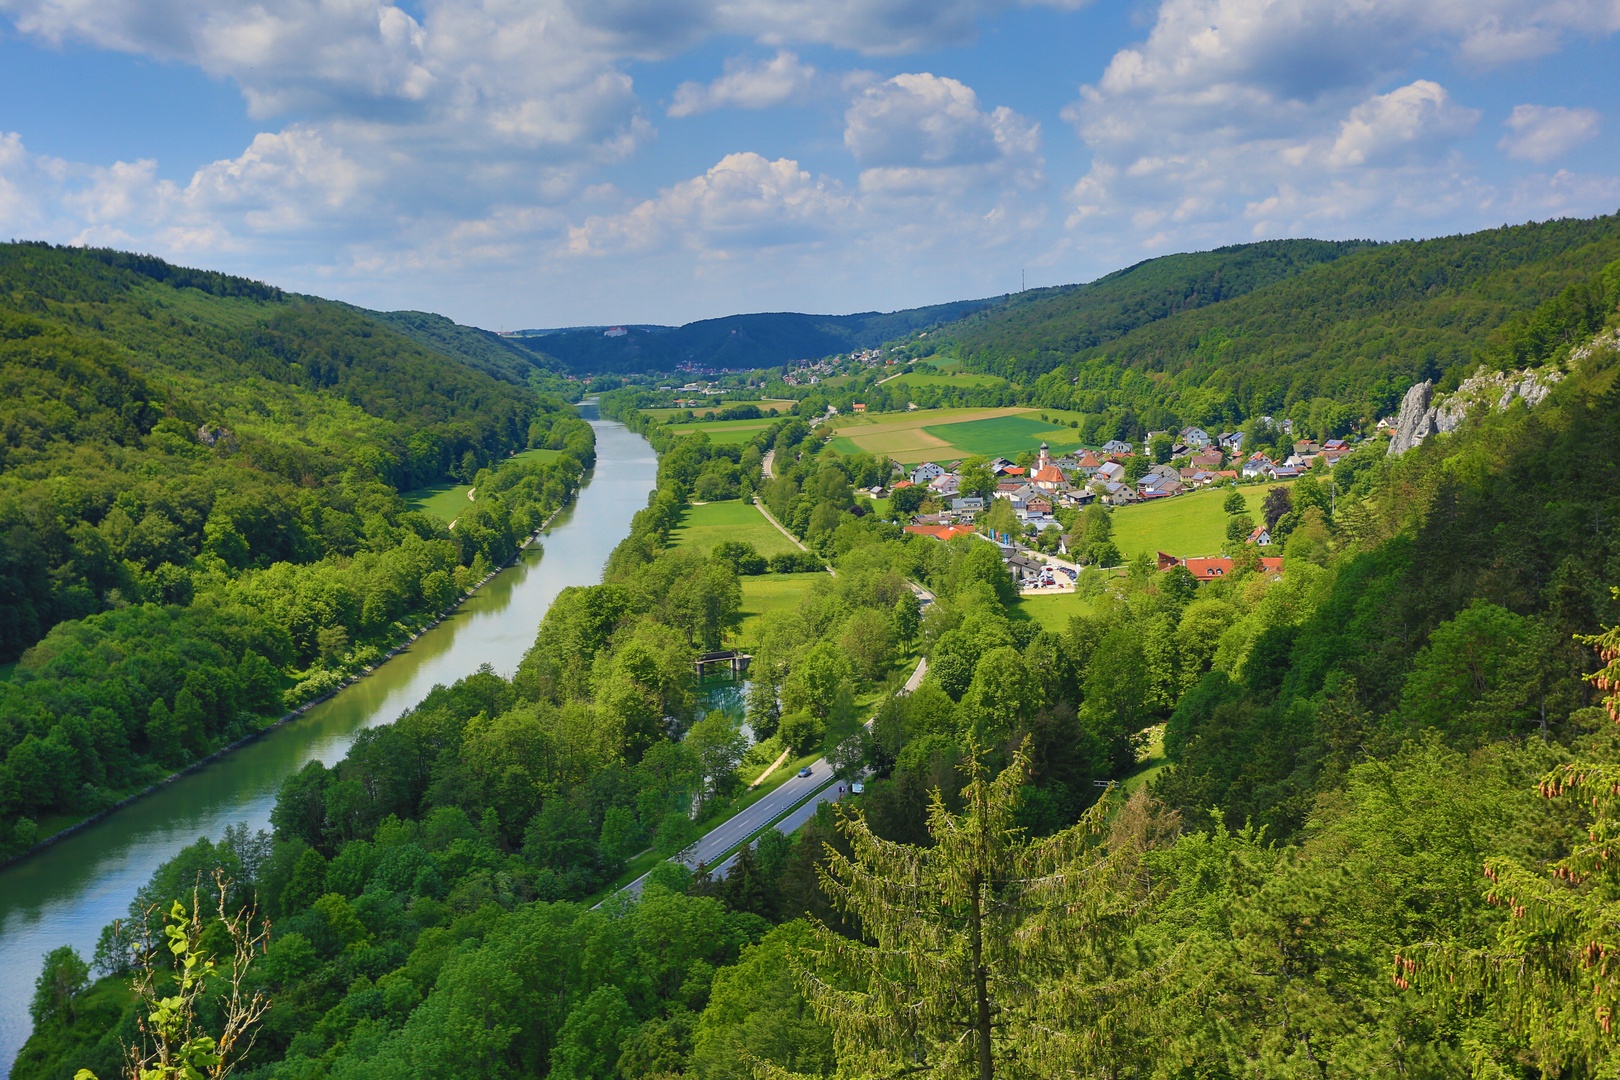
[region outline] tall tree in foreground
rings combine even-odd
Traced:
[[[1023,750],[992,780],[977,748],[963,767],[971,781],[963,793],[964,814],[950,814],[936,790],[928,825],[934,846],[923,848],[886,841],[875,835],[860,812],[844,815],[839,825],[852,850],[848,857],[829,847],[822,887],[875,945],[851,940],[818,923],[811,969],[802,973],[806,995],[821,1018],[833,1027],[842,1074],[891,1077],[921,1072],[940,1078],[1045,1077],[1083,1067],[1107,1056],[1116,1024],[1129,1025],[1139,975],[1120,978],[1094,944],[1120,936],[1150,898],[1127,890],[1125,861],[1103,847],[1110,803],[1100,801],[1076,826],[1050,837],[1028,841],[1014,819],[1029,761]]]
[[[1620,1076],[1620,847],[1620,765],[1576,761],[1550,771],[1539,782],[1539,793],[1546,799],[1570,799],[1579,814],[1567,843],[1568,855],[1545,866],[1530,867],[1513,858],[1492,856],[1483,865],[1485,899],[1510,913],[1490,947],[1478,950],[1458,950],[1431,943],[1395,956],[1394,983],[1403,991],[1414,984],[1465,996],[1480,995],[1497,1021],[1496,1030],[1467,1044],[1479,1076],[1492,1067],[1531,1065],[1543,1076],[1610,1078]],[[1595,648],[1605,667],[1586,678],[1607,694],[1602,703],[1611,718],[1620,723],[1620,626],[1579,640]]]
[[[226,905],[231,882],[216,870],[217,919],[206,919],[198,891],[194,889],[190,911],[177,899],[163,916],[161,941],[151,940],[151,918],[146,919],[140,951],[144,961],[134,981],[140,1042],[126,1047],[127,1059],[123,1074],[126,1080],[222,1080],[252,1047],[258,1021],[271,1005],[261,991],[249,991],[244,983],[254,954],[265,949],[270,931],[251,907],[232,911]],[[221,961],[204,943],[204,935],[229,945],[230,955]],[[205,1027],[204,1014],[214,1014],[222,1021],[216,1036]],[[74,1080],[98,1080],[89,1069],[79,1069]]]

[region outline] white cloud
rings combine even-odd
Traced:
[[[1237,240],[1240,226],[1252,235],[1375,234],[1473,223],[1503,196],[1477,178],[1457,145],[1473,131],[1480,115],[1432,79],[1403,80],[1400,76],[1424,56],[1446,51],[1472,69],[1556,50],[1566,35],[1620,30],[1620,5],[1611,0],[1164,0],[1144,41],[1116,53],[1099,79],[1085,86],[1063,114],[1092,152],[1090,168],[1071,189],[1069,224],[1095,247],[1116,244],[1122,258],[1132,244],[1191,247]]]
[[[725,63],[725,75],[707,84],[690,81],[679,84],[667,112],[670,117],[685,117],[723,108],[762,109],[787,104],[801,104],[817,96],[870,84],[876,77],[866,72],[852,72],[839,76],[820,72],[813,66],[802,63],[796,54],[780,49],[771,60],[759,64],[740,57],[729,58]]]
[[[1588,108],[1549,107],[1522,104],[1515,107],[1503,125],[1511,130],[1496,144],[1508,157],[1543,164],[1596,137],[1601,130],[1601,116],[1596,110]]]
[[[1428,80],[1420,80],[1386,94],[1377,95],[1355,108],[1343,122],[1327,159],[1337,167],[1373,164],[1402,164],[1418,162],[1433,152],[1443,149],[1449,142],[1467,135],[1479,118],[1479,111],[1456,106],[1443,86]]]
[[[721,257],[741,249],[748,251],[814,241],[846,225],[851,202],[835,182],[813,177],[792,159],[770,161],[755,152],[729,154],[703,175],[677,184],[621,214],[592,217],[578,227],[569,229],[568,250],[577,255],[639,251],[676,246]]]
[[[864,168],[861,178],[862,190],[893,195],[956,190],[1005,183],[1031,190],[1042,182],[1039,125],[1004,106],[986,112],[973,89],[957,80],[928,73],[902,74],[860,93],[845,114],[844,144]]]

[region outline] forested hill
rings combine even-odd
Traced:
[[[0,855],[29,845],[45,815],[58,822],[95,810],[334,685],[440,610],[466,585],[509,557],[525,534],[570,497],[595,456],[592,430],[564,400],[487,374],[469,359],[428,348],[346,305],[288,294],[268,285],[118,252],[11,243],[0,247],[0,665],[21,660],[0,692]],[[482,495],[448,531],[447,522],[413,511],[401,492],[453,478],[478,485]],[[519,450],[557,450],[491,471]]]
[[[1010,370],[1038,374],[1052,366],[1048,358],[1067,357],[1101,346],[1139,328],[1177,314],[1236,298],[1324,263],[1376,247],[1371,241],[1323,241],[1305,239],[1267,241],[1153,258],[1082,285],[1027,290],[994,307],[968,316],[948,329],[948,339],[966,355],[1013,355],[1028,359]]]
[[[576,330],[508,339],[582,372],[672,371],[685,362],[704,367],[749,370],[874,347],[920,330],[951,321],[1000,300],[973,300],[948,303],[886,313],[870,312],[839,316],[792,313],[745,314],[695,322],[678,327],[628,327],[625,335],[606,336],[600,329]]]
[[[1287,244],[1276,247],[1274,264],[1239,263],[1254,289],[1176,311],[1163,293],[1155,310],[1138,309],[1145,322],[1115,337],[1112,330],[1128,328],[1123,307],[1086,308],[1078,291],[987,311],[948,329],[923,351],[959,355],[968,369],[1002,376],[1021,386],[1022,400],[1050,408],[1071,408],[1105,418],[1091,434],[1139,439],[1142,430],[1185,423],[1235,428],[1258,414],[1288,415],[1308,423],[1312,433],[1342,435],[1391,411],[1408,385],[1426,378],[1455,382],[1480,360],[1512,364],[1525,360],[1505,325],[1512,316],[1536,307],[1620,257],[1620,215],[1586,220],[1558,220],[1423,241],[1344,246],[1336,259],[1304,242],[1288,264],[1295,273],[1280,274]],[[1098,283],[1122,286],[1207,260],[1197,300],[1211,295],[1217,270],[1226,288],[1224,259],[1251,258],[1267,244],[1149,262]],[[1592,329],[1591,318],[1568,319],[1564,344]]]
[[[490,331],[457,323],[441,315],[416,311],[375,312],[358,309],[364,315],[386,326],[423,347],[460,361],[475,369],[505,381],[520,385],[532,384],[538,374],[542,377],[566,372],[565,366],[548,355]]]

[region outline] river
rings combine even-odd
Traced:
[[[28,1007],[44,953],[69,943],[88,961],[104,924],[126,916],[130,900],[158,866],[201,836],[219,837],[227,825],[245,821],[252,830],[266,827],[280,782],[314,758],[330,765],[341,759],[359,730],[395,720],[437,684],[448,684],[489,662],[501,674],[513,673],[552,600],[565,586],[597,583],[609,552],[628,533],[631,518],[656,485],[656,460],[649,443],[617,422],[598,420],[594,403],[579,407],[597,433],[597,462],[574,505],[560,513],[541,540],[436,627],[371,674],[284,727],[0,873],[0,1070],[7,1072],[30,1031]]]

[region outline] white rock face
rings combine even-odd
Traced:
[[[1553,385],[1562,380],[1563,372],[1555,368],[1541,368],[1520,372],[1479,374],[1464,380],[1456,392],[1438,399],[1432,399],[1432,384],[1426,381],[1413,386],[1403,398],[1395,432],[1387,451],[1388,456],[1396,456],[1423,442],[1431,433],[1456,431],[1475,406],[1482,405],[1495,410],[1505,409],[1517,398],[1523,398],[1529,408],[1539,404],[1550,392]]]
[[[1433,411],[1430,407],[1433,385],[1431,381],[1423,381],[1412,386],[1403,397],[1396,421],[1395,432],[1387,451],[1388,456],[1396,456],[1417,445],[1435,431]]]

